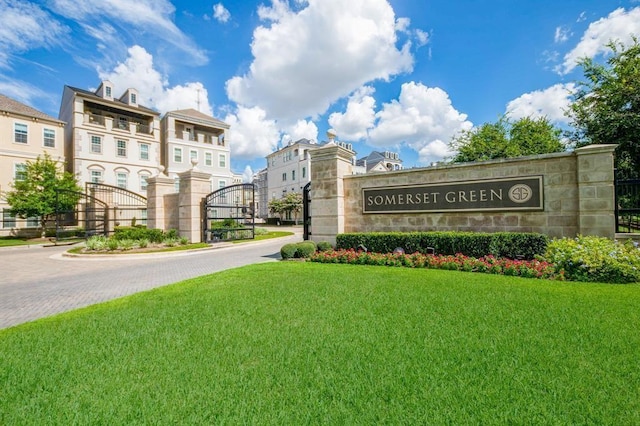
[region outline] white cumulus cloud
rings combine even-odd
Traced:
[[[158,71],[154,67],[152,55],[140,46],[134,46],[128,49],[128,57],[124,62],[120,63],[111,71],[98,70],[99,75],[102,80],[109,80],[114,84],[117,97],[128,88],[134,88],[138,90],[140,104],[150,108],[154,108],[163,113],[172,110],[192,108],[197,109],[205,114],[212,115],[212,108],[209,103],[207,91],[200,82],[191,82],[181,85],[170,87],[167,79]]]
[[[293,126],[287,126],[284,130],[285,134],[283,135],[282,140],[285,143],[291,141],[296,141],[303,138],[311,140],[317,140],[318,136],[318,129],[316,125],[313,121],[300,119]]]
[[[253,60],[247,73],[241,76],[235,76],[226,82],[226,91],[230,100],[248,107],[258,106],[268,112],[269,117],[286,122],[293,122],[302,117],[314,117],[325,112],[334,101],[348,95],[362,85],[375,80],[387,80],[400,73],[410,71],[413,66],[413,58],[409,50],[411,44],[406,44],[401,48],[397,48],[396,21],[393,10],[386,0],[309,0],[307,4],[299,2],[300,10],[291,10],[287,2],[275,0],[270,7],[262,6],[259,10],[259,16],[264,20],[264,24],[256,28],[253,34],[252,50]]]
[[[328,121],[331,127],[335,129],[341,140],[354,141],[365,139],[368,134],[368,130],[374,127],[375,123],[375,108],[376,102],[373,96],[374,90],[371,86],[364,86],[352,94],[349,99],[344,113],[335,112],[330,115]]]
[[[607,44],[614,39],[627,45],[632,43],[632,36],[640,34],[640,6],[627,11],[621,7],[612,12],[606,17],[591,23],[576,46],[564,56],[563,63],[558,69],[559,74],[567,74],[575,68],[579,60],[586,57],[591,58],[608,53],[610,50]]]
[[[219,22],[224,23],[228,22],[231,16],[229,11],[226,9],[222,3],[218,3],[213,6],[213,15],[215,19]]]
[[[235,112],[227,114],[224,120],[230,127],[228,134],[228,138],[233,158],[250,159],[266,156],[277,148],[280,137],[280,133],[277,124],[274,120],[267,119],[265,111],[258,107],[248,108],[239,106]]]
[[[419,162],[425,164],[440,160],[451,154],[448,149],[448,144],[452,137],[462,130],[468,130],[472,128],[472,123],[467,119],[467,115],[459,112],[454,108],[447,93],[439,88],[431,88],[417,82],[410,82],[402,85],[401,92],[399,98],[383,105],[383,109],[376,114],[377,124],[369,133],[369,143],[375,146],[384,147],[404,143],[419,153]]]
[[[545,89],[526,93],[511,101],[507,104],[506,113],[510,118],[517,119],[528,117],[535,118],[546,117],[552,122],[559,124],[566,124],[570,121],[564,112],[569,108],[571,101],[571,96],[575,89],[574,83],[569,83],[563,84],[559,83]]]

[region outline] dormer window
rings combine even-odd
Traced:
[[[107,86],[105,88],[105,93],[106,97],[112,97],[112,94],[111,87]]]
[[[132,93],[131,94],[130,96],[131,104],[135,104],[137,103],[137,99],[136,94]]]

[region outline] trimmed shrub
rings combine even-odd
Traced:
[[[321,241],[317,243],[317,250],[320,251],[328,251],[333,250],[333,246],[329,242],[325,241]]]
[[[146,239],[153,243],[161,243],[171,231],[178,232],[174,230],[171,230],[165,234],[161,229],[151,229],[141,226],[134,227],[115,227],[113,238],[117,240],[123,240],[127,239],[136,240]]]
[[[282,259],[285,260],[290,259],[295,257],[297,250],[297,245],[292,243],[288,243],[281,247],[280,252]]]
[[[437,254],[452,255],[459,253],[473,257],[481,257],[489,254],[499,257],[505,257],[513,259],[520,258],[530,260],[544,253],[548,240],[545,235],[533,233],[510,233],[506,232],[488,233],[445,231],[443,232],[420,232],[360,233],[339,234],[336,239],[336,249],[358,249],[366,246],[367,251],[379,253],[391,253],[395,248],[400,247],[404,249],[406,253],[428,253],[432,251]]]
[[[306,242],[297,243],[296,247],[295,258],[308,258],[312,256],[316,251],[316,246],[314,242],[304,241]]]
[[[593,282],[624,283],[640,282],[640,250],[630,241],[622,243],[602,237],[588,236],[579,236],[573,239],[566,238],[554,240],[549,243],[543,258],[547,261],[556,265],[558,271],[563,270],[567,279],[576,281]]]

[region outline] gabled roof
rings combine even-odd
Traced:
[[[191,121],[215,127],[221,127],[226,129],[230,128],[230,125],[224,122],[213,117],[191,108],[187,109],[166,112],[166,116],[172,116],[178,118],[182,118],[187,121]]]
[[[120,108],[124,109],[135,110],[149,114],[156,115],[160,116],[160,113],[154,110],[140,105],[136,106],[132,106],[118,99],[114,98],[113,100],[105,99],[95,94],[94,92],[70,86],[65,86],[65,87],[80,95],[87,98],[101,102],[107,104],[114,104]]]
[[[64,124],[64,122],[57,119],[20,102],[4,95],[0,94],[0,111],[5,111],[11,113],[40,119]]]

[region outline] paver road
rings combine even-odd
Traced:
[[[183,253],[92,258],[68,258],[61,255],[70,247],[46,247],[38,246],[0,249],[0,328],[4,328],[74,309],[98,303],[191,278],[249,264],[280,259],[279,251],[283,244],[302,240],[298,231],[294,236],[243,244],[235,244],[207,251]]]

